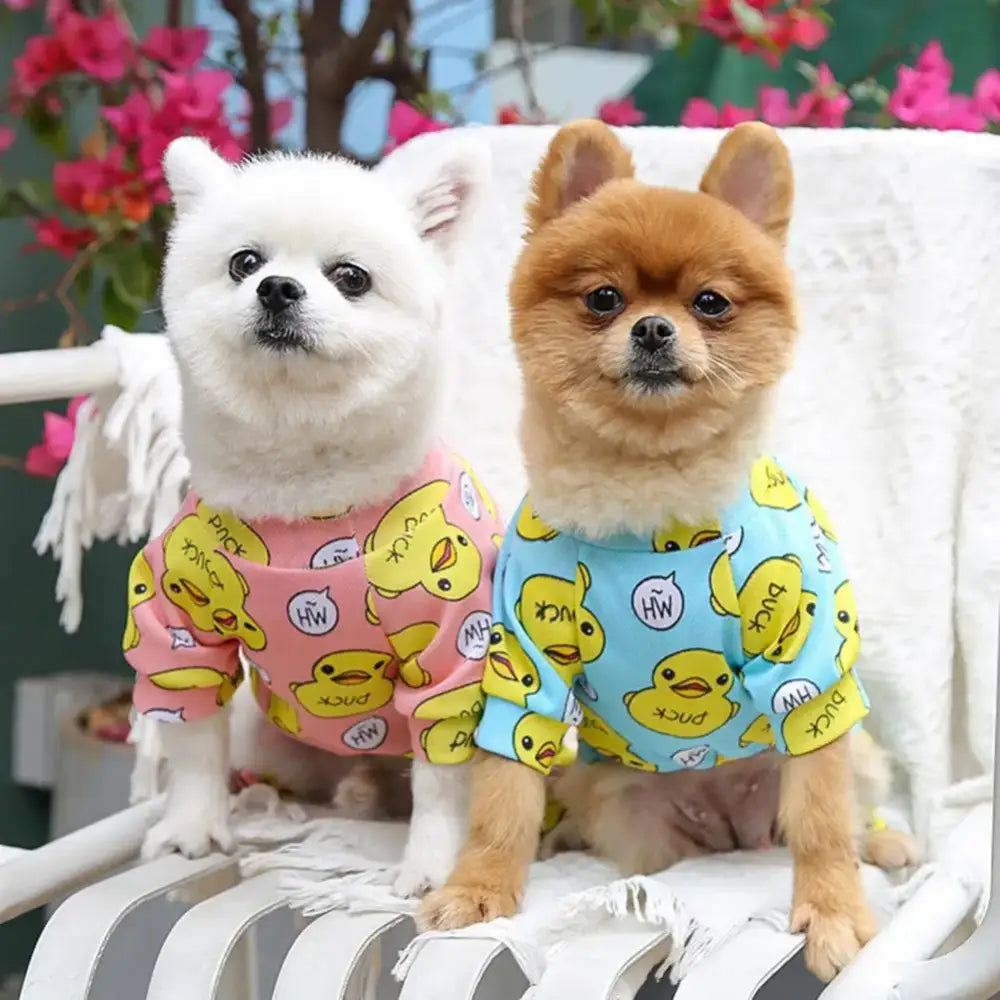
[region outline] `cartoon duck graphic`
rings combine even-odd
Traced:
[[[628,741],[612,729],[592,708],[581,704],[583,719],[579,728],[579,738],[603,756],[617,761],[626,766],[646,771],[653,772],[657,770],[656,766],[644,760],[633,752]]]
[[[768,715],[762,714],[755,718],[739,737],[739,744],[742,749],[754,744],[758,744],[766,746],[774,746],[775,742],[773,730]]]
[[[431,594],[448,601],[461,601],[479,586],[483,560],[477,548],[461,529],[448,521],[441,506],[452,485],[445,480],[435,480],[420,487],[398,500],[383,516],[364,542],[365,566],[369,581],[381,596],[391,598],[419,586]]]
[[[794,553],[766,559],[756,566],[740,589],[737,601],[741,626],[743,647],[748,656],[756,656],[776,645],[788,622],[798,613],[802,591],[802,568],[800,559]]]
[[[751,469],[750,484],[750,492],[753,500],[759,506],[789,511],[798,508],[802,502],[800,494],[780,465],[771,456],[763,456],[755,461]]]
[[[540,675],[535,665],[524,652],[516,636],[499,624],[495,624],[491,630],[483,686],[484,692],[525,707],[528,696],[537,692],[541,686]]]
[[[129,651],[138,645],[141,637],[135,618],[134,612],[137,607],[155,596],[153,571],[144,553],[140,550],[131,564],[128,580],[128,607],[126,625],[123,637],[123,651]]]
[[[860,648],[860,632],[852,584],[846,580],[834,592],[835,627],[843,640],[836,656],[837,668],[844,674],[855,665]]]
[[[515,615],[534,646],[539,649],[567,686],[571,686],[576,676],[582,672],[584,665],[595,661],[603,652],[605,645],[605,632],[597,618],[584,604],[591,582],[590,572],[584,563],[578,563],[574,581],[543,574],[527,577],[514,608]]]
[[[523,715],[514,728],[513,739],[514,750],[518,759],[529,766],[546,774],[550,773],[553,766],[571,764],[577,755],[575,741],[566,740],[567,727],[563,724],[540,714],[529,712]]]
[[[722,727],[739,712],[740,706],[726,697],[733,687],[735,677],[722,653],[701,649],[690,649],[665,657],[653,669],[651,687],[626,694],[624,701],[632,718],[647,728],[660,733],[686,739],[702,737]]]
[[[517,535],[527,541],[549,541],[557,537],[558,532],[553,529],[538,516],[529,500],[525,500],[520,510],[515,528]]]
[[[825,508],[813,492],[807,488],[805,492],[805,500],[819,529],[826,538],[833,542],[838,542],[836,533],[831,520]]]
[[[418,656],[427,649],[438,633],[438,624],[431,622],[418,622],[387,636],[400,662],[399,671],[399,678],[407,687],[418,688],[431,684],[432,676],[420,664]]]
[[[763,658],[773,663],[792,663],[801,651],[809,634],[815,614],[817,598],[816,594],[803,589],[800,596],[798,608],[786,623],[774,644],[763,652]]]
[[[468,759],[474,752],[473,736],[483,711],[484,697],[481,685],[475,682],[461,686],[426,699],[417,706],[413,713],[415,719],[437,720],[420,733],[420,744],[430,762],[444,764],[460,763]]]
[[[222,551],[231,551],[250,561],[265,562],[270,558],[266,546],[248,526],[230,515],[221,514],[199,502],[197,513],[185,516],[163,537],[165,571],[160,586],[170,602],[185,612],[194,626],[202,631],[240,640],[249,650],[258,651],[266,647],[266,637],[258,624],[244,609],[249,590],[245,579],[231,564]]]
[[[243,679],[242,671],[230,675],[214,668],[195,666],[162,671],[148,675],[148,679],[160,689],[175,691],[185,691],[199,689],[216,689],[216,704],[221,707],[229,703]]]
[[[839,678],[835,684],[819,696],[800,704],[786,715],[782,723],[781,730],[788,752],[793,755],[805,754],[827,745],[843,735],[865,716],[868,711],[862,692],[853,671],[849,671]]]
[[[653,533],[652,546],[655,552],[667,553],[690,549],[715,540],[721,537],[721,529],[718,523],[708,524],[700,526],[690,526],[675,521]]]
[[[323,718],[344,717],[366,713],[383,706],[392,699],[394,687],[392,679],[386,675],[393,660],[387,652],[366,650],[347,650],[327,654],[315,663],[312,670],[314,681],[290,684],[289,689],[301,706],[312,715]]]
[[[293,736],[298,734],[302,729],[295,708],[274,692],[268,692],[268,703],[266,711],[266,717],[272,724]],[[255,700],[259,701],[261,681],[260,668],[251,662],[249,666],[250,685]]]

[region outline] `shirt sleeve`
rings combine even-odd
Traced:
[[[414,756],[436,764],[460,764],[475,754],[473,735],[483,710],[482,675],[489,644],[493,580],[498,541],[504,530],[493,502],[468,465],[458,458],[449,470],[452,487],[444,504],[444,528],[461,560],[455,568],[456,583],[444,596],[428,594],[420,589],[395,597],[369,591],[373,606],[398,661],[393,705],[408,721]],[[478,577],[460,585],[459,571],[478,564]]]
[[[529,574],[531,552],[521,552],[533,545],[555,546],[556,540],[543,537],[527,539],[513,531],[504,540],[494,584],[493,622],[483,684],[487,696],[483,718],[475,736],[479,747],[502,757],[517,760],[546,775],[554,766],[571,763],[576,755],[575,725],[579,720],[580,708],[569,686],[528,633],[520,619],[534,611],[521,605],[526,580],[550,579],[557,588],[571,582],[543,574]],[[551,614],[546,636],[554,641],[546,648],[578,649],[575,616]]]
[[[164,535],[150,542],[133,560],[128,577],[128,607],[123,642],[124,655],[137,674],[132,703],[140,714],[164,722],[194,721],[210,716],[227,704],[242,680],[237,641],[198,630],[184,611],[168,599],[162,582],[164,573],[163,539],[170,532],[169,527]]]
[[[833,525],[815,497],[787,477],[800,502],[783,509],[768,509],[759,515],[764,548],[749,546],[753,559],[732,562],[740,612],[740,628],[744,654],[743,681],[758,711],[769,720],[777,749],[785,754],[802,755],[832,743],[864,718],[869,710],[868,698],[854,670],[860,647],[857,612]]]

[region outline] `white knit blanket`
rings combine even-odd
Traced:
[[[994,498],[1000,491],[1000,288],[995,223],[1000,216],[1000,139],[959,133],[788,130],[785,134],[795,164],[798,193],[789,251],[801,292],[803,327],[798,362],[782,393],[774,449],[825,499],[845,546],[863,622],[862,672],[873,703],[872,727],[896,756],[918,830],[938,844],[947,828],[977,802],[989,798],[996,680],[1000,545]],[[516,436],[519,380],[508,339],[506,281],[518,244],[528,181],[553,129],[509,126],[476,130],[494,152],[494,187],[458,256],[450,306],[454,390],[451,439],[475,463],[509,515],[524,487]],[[142,348],[122,343],[122,397],[145,431],[133,441],[105,403],[103,432],[125,448],[117,482],[100,462],[101,480],[73,456],[57,487],[56,499],[38,539],[62,554],[61,595],[69,598],[63,621],[72,628],[78,616],[79,547],[94,537],[138,537],[134,517],[142,513],[145,531],[154,529],[152,495],[168,506],[176,501],[180,464],[158,462],[152,483],[137,455],[150,455],[149,428],[177,422],[176,395],[164,391],[171,369],[150,380],[150,363],[162,364],[164,349],[158,338],[145,337]],[[716,132],[663,129],[624,130],[643,180],[694,187],[720,136]],[[454,142],[452,132],[418,138],[393,154],[403,162],[421,157],[428,145]],[[962,779],[974,779],[947,798],[952,808],[939,807],[945,792]],[[534,934],[530,913],[521,938]],[[78,448],[95,447],[84,431]],[[567,877],[565,891],[583,888]]]

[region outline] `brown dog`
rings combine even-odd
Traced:
[[[651,187],[634,180],[631,157],[610,129],[596,122],[576,122],[559,130],[535,176],[527,239],[511,283],[513,334],[526,385],[522,437],[534,509],[554,530],[596,539],[619,532],[650,533],[666,523],[699,524],[730,504],[762,446],[775,385],[791,364],[797,326],[794,286],[783,253],[792,208],[793,180],[789,155],[774,129],[758,124],[740,125],[724,138],[696,193]],[[781,760],[779,821],[795,865],[792,929],[807,931],[806,963],[820,978],[831,979],[876,930],[862,891],[855,850],[849,738],[841,737],[818,750]],[[425,899],[423,925],[446,929],[514,912],[536,847],[545,803],[544,779],[528,766],[482,754],[473,781],[468,843],[447,885]],[[590,816],[563,830],[567,844],[587,843],[614,857],[625,870],[655,870],[678,859],[677,845],[666,842],[651,852],[636,844],[635,818],[653,784],[673,776],[629,772],[611,763],[586,773],[572,767],[558,782],[577,817]],[[638,323],[651,316],[670,317],[677,362],[669,372],[636,377],[627,360]],[[725,765],[716,780],[752,785],[743,765]],[[621,808],[631,795],[633,823]],[[714,315],[721,298],[725,316]]]

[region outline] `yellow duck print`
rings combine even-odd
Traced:
[[[808,489],[805,490],[805,499],[808,506],[818,527],[826,538],[833,542],[837,542],[837,536],[831,520],[825,508],[816,496]]]
[[[527,577],[514,608],[515,615],[534,646],[539,649],[567,686],[571,686],[575,677],[582,672],[584,665],[595,661],[605,649],[605,632],[597,618],[583,603],[591,583],[590,572],[583,563],[579,563],[574,581],[543,574]]]
[[[441,505],[451,487],[446,480],[434,480],[402,497],[385,514],[364,542],[365,566],[371,585],[384,597],[393,597],[419,586],[431,594],[449,601],[461,601],[479,586],[483,560],[477,548],[460,528],[447,521]]]
[[[583,720],[579,728],[579,738],[603,756],[617,761],[626,766],[650,772],[657,771],[656,767],[631,751],[629,742],[617,733],[591,708],[581,703]]]
[[[149,600],[155,595],[153,571],[143,552],[139,551],[131,565],[128,580],[128,606],[126,626],[123,638],[123,651],[131,650],[139,644],[141,636],[134,615],[135,608]]]
[[[278,728],[294,736],[300,732],[301,726],[296,712],[293,706],[273,692],[268,692],[268,706],[266,712],[267,719]],[[261,679],[258,668],[250,662],[249,667],[251,689],[255,700],[259,700]]]
[[[792,663],[801,651],[809,634],[815,614],[817,597],[814,593],[803,590],[800,596],[798,609],[786,623],[774,644],[763,652],[763,657],[773,663]]]
[[[733,674],[723,654],[701,649],[690,649],[667,657],[658,663],[652,672],[652,687],[626,694],[624,701],[631,716],[642,725],[654,731],[681,738],[702,737],[722,727],[739,712],[740,706],[726,697],[734,683]]]
[[[750,492],[753,499],[759,506],[785,510],[793,510],[800,506],[802,499],[797,490],[781,467],[768,455],[756,460],[751,470],[750,485]]]
[[[267,564],[269,554],[263,542],[247,525],[230,515],[215,511],[199,502],[197,512],[181,519],[163,538],[165,571],[160,586],[170,602],[182,610],[198,630],[240,640],[249,650],[258,651],[266,647],[266,637],[258,624],[244,609],[249,590],[245,579],[231,564],[223,552],[232,552],[242,558]]]
[[[762,714],[755,718],[739,737],[739,744],[742,749],[752,744],[758,744],[766,746],[774,746],[775,742],[773,730],[768,715]]]
[[[802,591],[802,569],[800,559],[793,554],[765,559],[751,572],[739,593],[738,603],[744,651],[750,656],[757,656],[776,645],[786,626],[798,612]]]
[[[518,536],[527,541],[549,541],[557,537],[558,533],[542,520],[536,513],[530,501],[524,501],[519,514],[515,529]]]
[[[858,619],[851,581],[844,581],[834,592],[835,626],[843,640],[837,654],[836,661],[838,668],[844,675],[855,665],[860,649],[860,636]]]
[[[400,662],[398,674],[401,681],[407,686],[413,688],[423,687],[431,683],[432,677],[419,663],[419,655],[425,651],[438,634],[438,624],[431,622],[418,622],[387,636]]]
[[[481,685],[477,682],[459,687],[427,699],[418,705],[413,714],[416,719],[438,720],[421,732],[420,743],[429,761],[438,764],[451,764],[465,762],[475,751],[473,736],[483,711],[484,697]]]
[[[793,755],[805,754],[827,745],[842,736],[866,715],[868,711],[853,671],[845,674],[830,688],[819,696],[809,700],[790,711],[783,720],[781,730],[789,753]]]
[[[525,707],[528,696],[537,692],[541,685],[539,672],[531,660],[524,652],[516,636],[501,625],[495,624],[491,631],[485,672],[482,685],[485,692]]]
[[[565,745],[564,739],[567,728],[564,724],[536,713],[529,712],[523,715],[514,728],[513,741],[515,751],[519,760],[533,768],[548,774],[553,766],[571,764],[576,756],[576,751]]]
[[[733,579],[729,553],[724,550],[718,556],[713,563],[710,573],[709,581],[710,587],[710,605],[718,615],[738,617],[739,613],[738,597]]]
[[[653,534],[652,543],[653,550],[657,552],[673,552],[690,549],[715,540],[721,538],[721,529],[717,523],[698,527],[694,527],[677,522],[673,522],[666,527],[659,529]]]
[[[290,690],[301,706],[312,715],[323,718],[343,717],[362,714],[381,707],[392,699],[394,687],[392,679],[385,676],[393,658],[386,652],[363,650],[348,650],[328,654],[317,661],[312,670],[314,681],[289,684]]]
[[[165,690],[182,691],[197,689],[216,689],[216,704],[221,707],[229,703],[243,679],[242,671],[232,676],[216,669],[207,667],[189,667],[163,671],[148,675],[148,679],[155,685]]]

